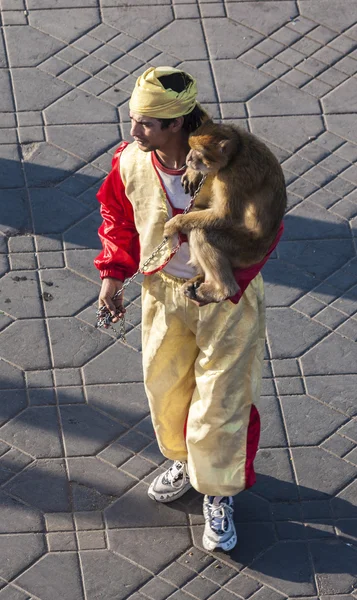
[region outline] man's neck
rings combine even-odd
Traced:
[[[166,167],[170,169],[175,169],[179,170],[185,165],[186,157],[190,149],[186,138],[181,139],[176,143],[172,143],[169,147],[160,149],[155,151],[158,158],[161,163]]]

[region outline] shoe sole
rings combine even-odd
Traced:
[[[150,485],[148,492],[148,496],[153,500],[157,502],[164,503],[168,503],[172,502],[181,497],[190,489],[192,488],[192,484],[186,484],[182,489],[173,495],[167,494],[158,494],[153,491],[155,490],[152,490]]]
[[[237,542],[237,535],[235,534],[225,542],[215,542],[211,540],[205,535],[203,535],[202,543],[205,550],[209,551],[213,551],[218,549],[222,549],[222,550],[227,552],[232,550],[236,546]]]

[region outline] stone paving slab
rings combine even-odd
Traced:
[[[0,506],[0,600],[230,600],[357,599],[357,350],[357,265],[356,250],[357,196],[357,2],[353,0],[77,0],[0,0]],[[95,194],[109,169],[114,148],[129,135],[128,100],[136,77],[151,64],[179,66],[197,77],[201,102],[214,118],[244,126],[267,142],[280,161],[287,181],[288,205],[284,238],[264,270],[267,298],[267,340],[261,401],[262,435],[256,463],[257,485],[235,498],[238,545],[230,554],[204,552],[201,543],[203,524],[201,497],[193,490],[172,505],[155,505],[147,498],[147,486],[168,464],[157,447],[141,380],[140,280],[127,289],[127,346],[117,340],[114,332],[94,329],[94,306],[100,283],[92,261],[100,246],[96,231],[100,220]]]

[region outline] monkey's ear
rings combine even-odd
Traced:
[[[226,155],[230,153],[232,149],[232,140],[222,140],[218,143],[218,147],[221,154]]]

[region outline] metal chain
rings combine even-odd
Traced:
[[[113,318],[109,310],[106,306],[101,306],[96,312],[97,319],[96,328],[106,327],[105,328],[111,327],[119,335],[119,339],[126,343],[125,326],[125,315],[123,314],[119,321],[119,331],[114,328],[112,324],[112,320]],[[112,299],[113,301],[121,295],[122,295],[124,291],[136,278],[139,274],[143,274],[150,263],[159,253],[163,247],[168,243],[168,238],[164,238],[161,243],[157,246],[149,257],[144,263],[130,278],[126,280],[121,289],[116,292]],[[201,180],[189,203],[188,204],[181,214],[187,214],[192,208],[195,200],[202,187],[207,175],[204,175]],[[180,243],[178,243],[172,250],[169,261],[178,251],[180,247]]]

